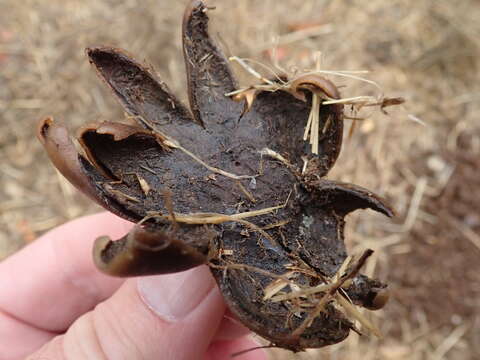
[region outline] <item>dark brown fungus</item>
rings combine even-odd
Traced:
[[[114,276],[137,276],[182,271],[200,264],[208,264],[229,307],[242,323],[277,346],[297,351],[336,343],[346,338],[352,329],[358,332],[352,320],[359,320],[366,329],[375,330],[350,307],[382,308],[388,298],[387,285],[358,273],[366,257],[359,264],[347,256],[344,240],[345,215],[355,210],[369,208],[389,216],[394,214],[383,200],[369,191],[354,185],[331,181],[324,178],[335,163],[341,149],[343,130],[343,104],[322,104],[318,111],[319,126],[318,153],[313,153],[304,138],[306,124],[313,109],[312,100],[339,99],[341,94],[332,82],[315,74],[303,74],[289,82],[290,86],[271,91],[255,90],[236,97],[236,101],[225,94],[236,90],[236,82],[225,57],[209,36],[207,10],[203,2],[195,0],[186,9],[183,25],[183,47],[187,74],[190,111],[173,95],[152,69],[135,61],[123,50],[107,47],[87,48],[87,56],[99,76],[113,93],[135,125],[107,122],[85,126],[80,130],[78,140],[83,152],[78,153],[65,128],[48,119],[41,123],[38,135],[55,166],[78,188],[107,209],[137,224],[127,236],[115,241],[105,238],[98,239],[94,248],[94,260],[99,269]],[[241,102],[247,100],[247,109]]]
[[[388,301],[390,297],[390,292],[386,289],[380,289],[376,291],[372,291],[372,296],[370,301],[369,302],[364,304],[364,307],[371,310],[377,310],[381,309],[385,306]]]
[[[293,95],[301,100],[306,100],[305,94],[306,93],[300,90],[308,90],[315,93],[334,99],[340,99],[340,94],[336,86],[329,80],[317,74],[306,74],[298,76],[291,81],[290,87],[292,95]]]
[[[72,141],[69,136],[68,131],[64,126],[56,124],[51,117],[40,121],[37,131],[37,137],[43,145],[50,159],[55,166],[71,183],[85,194],[102,205],[104,206],[101,198],[96,191],[94,186],[82,170],[80,160],[81,157],[78,153]]]
[[[185,270],[207,262],[207,254],[209,243],[218,235],[215,231],[207,228],[188,226],[183,226],[178,229],[173,229],[167,224],[164,229],[147,229],[137,225],[124,237],[120,240],[112,241],[106,237],[98,238],[95,243],[93,251],[94,261],[98,268],[107,273],[116,276],[134,276],[171,273]]]

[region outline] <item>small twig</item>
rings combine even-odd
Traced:
[[[305,142],[309,136],[310,141],[309,141],[312,146],[312,153],[318,154],[319,144],[319,131],[320,111],[320,107],[322,104],[322,99],[316,93],[312,92],[312,103],[311,108],[305,129],[304,136],[303,138]],[[315,53],[316,59],[316,69],[320,72],[321,64],[321,52]]]
[[[213,172],[224,176],[230,178],[237,180],[254,178],[259,175],[237,175],[218,168],[212,166],[208,164],[201,159],[193,153],[185,148],[175,139],[168,136],[163,133],[153,124],[152,124],[141,116],[134,116],[138,119],[157,135],[159,138],[159,143],[174,149],[178,149],[180,150],[205,167],[209,170]]]
[[[362,255],[359,259],[356,264],[350,272],[345,276],[339,279],[320,300],[315,308],[307,317],[302,323],[292,334],[293,337],[300,336],[308,328],[319,315],[323,310],[327,302],[331,300],[339,288],[348,280],[353,278],[357,275],[361,268],[365,263],[369,256],[373,255],[373,250],[367,249]]]
[[[278,36],[277,45],[284,45],[292,43],[297,42],[303,39],[315,36],[328,34],[333,31],[333,26],[330,24],[323,24],[308,28],[290,32],[279,37]],[[254,51],[259,52],[270,49],[272,46],[272,42],[268,41],[260,44],[255,47]]]
[[[362,71],[358,72],[350,71],[351,72],[345,71],[340,71],[320,70],[316,70],[314,71],[310,71],[305,73],[305,75],[312,74],[323,74],[337,76],[349,78],[367,83],[372,85],[378,89],[378,90],[382,91],[381,87],[375,82],[358,76],[352,75],[355,73],[366,73]]]
[[[255,198],[251,192],[250,193],[238,179],[236,182],[237,185],[240,189],[245,195],[252,203],[256,203],[256,199]]]
[[[270,224],[263,227],[261,228],[264,230],[269,230],[274,228],[283,226],[291,222],[291,220],[289,219],[285,220],[283,220],[276,223]]]
[[[281,279],[288,283],[289,285],[298,286],[295,282],[291,281],[290,279],[283,275],[279,275],[257,267],[245,264],[235,264],[229,263],[226,265],[217,265],[209,262],[208,266],[212,268],[224,270],[234,269],[235,270],[246,270],[258,273],[262,275],[277,279]]]
[[[421,201],[424,195],[427,185],[428,181],[424,176],[418,179],[413,195],[411,199],[409,208],[407,213],[406,218],[403,224],[399,225],[391,224],[393,225],[388,226],[388,229],[393,232],[407,232],[411,230],[416,221]]]
[[[155,171],[148,167],[143,165],[140,165],[139,167],[151,173],[151,174],[158,175]]]
[[[471,325],[467,324],[463,324],[456,327],[444,340],[436,349],[432,356],[432,359],[437,360],[443,359],[446,354],[456,345],[469,329]]]
[[[164,190],[163,193],[164,200],[166,209],[169,213],[173,223],[173,226],[174,230],[178,230],[178,222],[177,222],[174,210],[173,202],[172,197],[172,192],[168,190]]]
[[[264,289],[264,295],[263,300],[268,300],[270,299],[284,288],[289,285],[288,283],[281,279],[276,279],[271,283],[267,285]],[[286,273],[283,275],[290,279],[295,273],[294,271],[290,271]]]
[[[248,62],[256,64],[267,70],[269,72],[281,83],[285,84],[286,82],[280,76],[277,72],[265,64],[259,61],[252,59],[246,58],[238,59],[240,58],[234,56],[229,59],[231,61],[243,61],[243,62],[242,66],[246,66],[250,68],[251,70],[251,67],[247,64],[246,63]],[[255,75],[253,75],[263,81],[264,77],[260,75],[260,77]],[[259,75],[255,70],[254,71]]]
[[[258,175],[237,175],[223,170],[212,166],[206,163],[201,159],[191,152],[182,146],[175,140],[171,138],[167,138],[164,142],[166,146],[179,149],[212,172],[237,180],[246,179],[250,179]]]
[[[274,345],[266,345],[264,346],[259,346],[251,348],[244,350],[231,354],[231,356],[232,358],[240,356],[245,354],[249,352],[261,349],[273,348],[277,348],[280,346]]]
[[[374,105],[379,105],[382,103],[377,101],[377,98],[370,96],[359,96],[355,97],[338,99],[327,100],[323,101],[323,105],[338,104],[351,104],[364,103],[370,101],[375,101]],[[363,105],[367,107],[367,104]]]
[[[377,327],[374,325],[364,316],[356,309],[357,308],[341,295],[337,293],[335,295],[335,299],[342,307],[349,316],[357,320],[361,323],[363,327],[367,329],[372,333],[379,338],[381,338],[381,334]]]
[[[268,84],[270,85],[274,85],[274,83],[266,78],[264,77],[245,62],[245,60],[240,58],[236,56],[233,56],[228,59],[231,61],[235,61],[240,65],[248,72],[252,75],[257,78],[263,82]]]
[[[297,291],[293,291],[289,293],[272,297],[271,301],[273,302],[277,302],[295,299],[300,297],[304,297],[310,295],[320,292],[324,292],[330,289],[333,285],[334,284],[323,284],[313,287],[309,287],[311,288],[304,289]]]
[[[466,238],[475,246],[480,250],[480,235],[474,232],[471,228],[460,222],[451,216],[446,216],[447,221],[451,223],[451,225],[455,228]]]
[[[290,169],[296,172],[297,170],[294,165],[291,164],[287,159],[277,152],[274,151],[268,148],[263,148],[260,152],[261,156],[262,155],[268,156],[277,160],[281,162]]]

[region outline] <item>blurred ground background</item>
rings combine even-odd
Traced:
[[[347,239],[350,250],[357,253],[367,247],[377,250],[365,271],[389,282],[394,297],[386,309],[371,315],[384,334],[383,339],[360,338],[354,333],[343,344],[295,355],[279,350],[271,351],[274,359],[480,359],[480,194],[479,190],[480,142],[480,20],[480,4],[475,0],[372,0],[368,1],[312,0],[210,0],[208,4],[218,7],[211,14],[211,30],[228,54],[251,58],[271,64],[273,55],[286,70],[312,68],[313,51],[321,50],[323,57],[322,68],[330,70],[371,70],[368,78],[380,84],[387,96],[403,96],[407,101],[405,105],[388,111],[389,116],[376,111],[358,126],[352,137],[346,140],[341,156],[329,177],[362,185],[388,198],[399,214],[392,222],[368,212],[350,215],[347,221]],[[85,122],[124,118],[123,113],[90,69],[83,50],[86,46],[106,44],[122,47],[154,66],[163,78],[182,99],[186,97],[183,59],[181,55],[180,32],[183,9],[186,1],[148,0],[21,0],[0,0],[0,258],[4,258],[49,229],[70,219],[100,210],[67,184],[51,166],[34,135],[36,121],[49,114],[74,129]],[[340,86],[344,96],[369,95],[372,88],[351,79],[331,78]]]

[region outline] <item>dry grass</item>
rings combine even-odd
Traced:
[[[403,283],[396,274],[404,259],[415,256],[420,239],[450,237],[449,229],[437,235],[434,228],[447,222],[459,230],[454,240],[466,244],[460,259],[478,259],[478,234],[480,230],[480,199],[464,211],[464,217],[450,211],[449,203],[441,209],[427,207],[428,203],[443,191],[464,160],[451,154],[468,152],[473,160],[480,158],[480,124],[478,117],[480,94],[480,22],[480,7],[476,1],[422,0],[361,1],[309,0],[258,1],[248,0],[211,0],[209,4],[217,6],[212,27],[229,55],[252,58],[265,62],[273,44],[277,43],[276,57],[284,69],[314,68],[313,53],[319,49],[323,55],[322,68],[328,70],[371,70],[369,78],[380,84],[388,96],[401,96],[408,100],[404,106],[389,110],[390,116],[374,113],[360,125],[346,144],[330,178],[353,182],[374,190],[390,199],[399,214],[394,224],[369,212],[350,216],[347,235],[350,249],[357,253],[368,246],[377,250],[367,266],[367,272],[388,280],[396,292],[401,295]],[[52,169],[34,136],[35,122],[42,116],[53,115],[73,129],[87,121],[122,118],[122,112],[91,71],[82,50],[88,45],[107,44],[123,47],[152,64],[180,98],[185,99],[184,67],[180,47],[180,24],[185,1],[147,0],[116,1],[112,0],[3,0],[0,5],[0,109],[0,257],[5,256],[48,229],[67,220],[98,209],[78,194]],[[399,295],[382,311],[372,316],[385,335],[382,340],[361,338],[354,334],[344,343],[324,349],[293,355],[284,351],[273,351],[276,359],[416,359],[472,359],[480,357],[479,341],[480,321],[478,314],[460,317],[455,310],[440,322],[428,300],[399,301]],[[477,260],[444,270],[442,286],[456,288],[449,273],[478,269],[465,286],[465,307],[473,304],[480,308],[478,293],[480,285]],[[368,84],[331,76],[346,97],[372,94]],[[428,249],[431,255],[420,259],[433,266],[452,255],[441,251],[434,240]],[[406,272],[415,283],[429,267],[413,267]],[[443,300],[433,292],[430,297],[441,305]],[[246,85],[252,81],[242,73]],[[455,306],[462,307],[462,299]]]

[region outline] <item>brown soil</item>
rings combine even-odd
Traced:
[[[474,136],[462,136],[454,152],[446,150],[442,151],[443,159],[454,168],[453,173],[442,191],[437,195],[424,197],[422,210],[434,216],[431,222],[423,221],[418,223],[412,231],[411,249],[408,253],[391,256],[388,263],[390,270],[390,278],[395,284],[395,294],[398,304],[387,311],[387,317],[408,319],[417,326],[421,326],[421,321],[426,321],[431,329],[456,327],[466,323],[471,327],[478,329],[480,321],[480,235],[480,206],[479,179],[480,157],[473,150],[471,141]],[[472,359],[480,356],[480,334],[475,330],[468,335]],[[418,172],[429,173],[435,178],[435,170],[418,168]],[[419,310],[426,316],[423,320],[418,318]],[[434,155],[425,153],[426,158]]]

